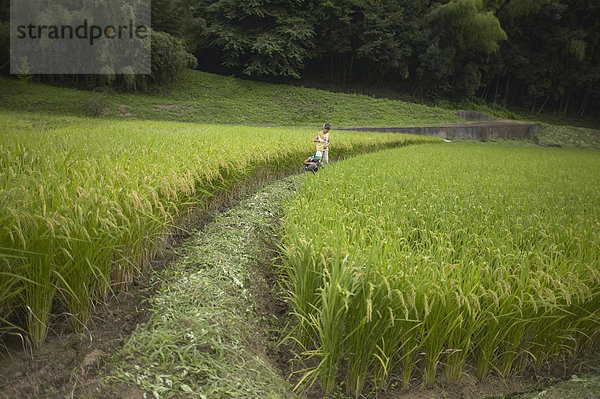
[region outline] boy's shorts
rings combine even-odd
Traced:
[[[314,155],[315,159],[320,160],[321,160],[323,155],[322,151],[316,151]]]

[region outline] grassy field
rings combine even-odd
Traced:
[[[3,223],[0,229],[0,317],[6,320],[15,309],[24,316],[30,337],[36,347],[44,341],[53,302],[58,298],[70,315],[74,329],[79,332],[84,328],[95,300],[105,298],[111,289],[122,287],[160,250],[165,234],[182,221],[182,212],[191,207],[203,209],[217,193],[226,193],[254,174],[282,173],[299,170],[302,162],[314,149],[314,129],[302,129],[189,124],[160,121],[122,121],[37,115],[33,118],[4,111],[0,116],[0,217]],[[336,155],[340,157],[392,146],[437,140],[427,137],[338,132],[335,139]]]
[[[326,395],[343,379],[357,397],[366,385],[386,389],[393,378],[406,386],[416,377],[429,386],[442,370],[447,381],[458,381],[465,370],[483,380],[490,372],[505,377],[522,370],[569,358],[600,343],[600,151],[504,146],[452,144],[411,147],[358,157],[337,164],[307,182],[298,197],[291,202],[285,217],[284,269],[296,320],[292,336],[306,356],[317,359],[304,375],[306,384],[318,379]]]
[[[600,148],[600,128],[591,121],[585,121],[586,127],[575,127],[578,121],[550,115],[541,117],[510,111],[500,106],[471,103],[458,104],[443,102],[438,105],[427,105],[358,94],[336,93],[316,89],[285,85],[280,85],[244,80],[196,71],[188,71],[173,87],[158,94],[127,94],[108,91],[87,91],[63,88],[0,77],[0,82],[3,88],[0,92],[0,110],[19,112],[25,120],[39,118],[38,114],[49,114],[61,116],[77,116],[125,120],[161,120],[218,124],[319,127],[325,121],[331,122],[334,128],[347,127],[419,126],[441,124],[464,121],[456,115],[457,110],[474,109],[499,118],[523,120],[540,123],[540,128],[536,134],[538,144],[546,146],[592,148]]]

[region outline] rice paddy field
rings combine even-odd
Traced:
[[[358,397],[366,386],[386,389],[391,382],[432,384],[435,380],[458,381],[465,372],[484,380],[490,374],[503,377],[566,359],[597,347],[600,340],[600,151],[471,144],[421,145],[379,152],[340,162],[318,175],[307,179],[301,193],[287,205],[282,246],[285,261],[282,269],[295,319],[289,337],[303,354],[306,362],[299,385],[318,382],[326,395],[345,382],[351,394]]]
[[[90,317],[94,303],[121,289],[156,255],[170,230],[179,225],[190,209],[204,209],[216,195],[230,192],[250,176],[286,173],[299,169],[302,162],[313,150],[314,129],[306,129],[230,126],[148,121],[121,121],[5,112],[0,115],[0,239],[0,329],[24,328],[34,346],[42,345],[48,331],[51,313],[68,313],[74,331],[82,331]],[[436,140],[432,138],[339,132],[335,151],[341,156],[393,146]]]
[[[45,363],[44,353],[53,352],[53,327],[77,338],[80,346],[93,347],[83,340],[97,305],[127,289],[156,256],[164,253],[168,236],[181,232],[187,224],[263,183],[301,170],[301,162],[314,151],[313,135],[325,119],[335,124],[332,140],[334,163],[315,175],[296,176],[289,193],[269,196],[282,200],[301,186],[296,198],[288,200],[282,230],[277,230],[282,205],[265,203],[265,190],[247,200],[262,220],[240,232],[227,230],[249,215],[215,221],[213,234],[196,231],[195,246],[177,265],[165,265],[165,275],[152,282],[162,290],[139,305],[154,316],[126,339],[119,362],[102,355],[109,367],[97,366],[98,373],[157,397],[198,397],[202,391],[212,395],[260,397],[278,391],[285,397],[311,396],[288,386],[291,381],[307,388],[317,381],[325,394],[340,398],[343,385],[351,395],[368,397],[389,387],[429,385],[437,381],[457,381],[466,373],[484,379],[489,375],[505,377],[569,358],[598,346],[600,323],[600,151],[536,147],[533,142],[447,144],[434,137],[340,131],[336,127],[367,126],[417,126],[457,122],[456,109],[244,80],[192,71],[165,93],[145,95],[74,90],[3,78],[0,96],[0,338],[20,336],[38,350],[31,353]],[[269,250],[279,240],[283,263],[277,277],[263,277],[285,314],[258,316],[261,305],[250,292],[259,266],[272,273]],[[599,148],[597,130],[542,124],[536,143],[548,146]],[[51,363],[49,375],[30,384],[31,368],[24,368],[19,381],[0,381],[3,390],[45,392],[52,378],[81,382],[75,371],[54,372],[52,366],[79,368],[97,349],[80,350],[81,363]],[[278,366],[291,359],[270,359],[281,348],[300,355],[301,365],[290,380]],[[253,250],[247,253],[238,241],[253,232]],[[65,381],[57,383],[58,392],[79,392]],[[271,280],[281,278],[285,294]],[[279,328],[289,335],[280,343]],[[223,252],[211,252],[211,242]]]

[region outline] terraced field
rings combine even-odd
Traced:
[[[0,218],[3,222],[0,231],[0,319],[5,321],[3,327],[10,328],[9,317],[13,312],[19,314],[35,347],[42,344],[49,328],[49,317],[54,312],[68,312],[74,331],[82,331],[89,319],[94,302],[105,299],[110,291],[122,289],[161,249],[161,244],[169,231],[178,226],[190,208],[204,209],[215,195],[228,192],[248,178],[298,170],[304,158],[313,151],[312,139],[314,131],[306,129],[285,129],[158,122],[99,121],[87,118],[63,118],[38,116],[38,125],[6,113],[0,121],[4,133],[0,138]],[[427,137],[377,134],[338,133],[336,149],[337,156],[346,156],[369,150],[435,140]],[[57,298],[63,306],[51,309]]]

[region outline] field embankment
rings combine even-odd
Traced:
[[[385,390],[391,383],[412,384],[415,378],[429,386],[443,373],[446,381],[457,382],[465,371],[484,380],[491,372],[504,378],[527,369],[538,369],[546,364],[560,361],[597,347],[600,336],[600,153],[594,151],[454,144],[439,146],[419,146],[362,156],[334,165],[330,170],[309,180],[291,205],[285,216],[285,269],[290,298],[296,319],[294,336],[305,355],[319,360],[306,372],[304,383],[319,381],[325,394],[330,394],[341,380],[348,382],[348,390],[358,397],[366,386]]]
[[[71,89],[4,78],[0,78],[0,109],[21,113],[25,119],[38,119],[38,113],[66,116],[78,116],[125,120],[161,120],[217,124],[228,124],[319,127],[325,121],[331,122],[334,128],[349,127],[414,127],[450,125],[466,121],[456,113],[465,109],[475,109],[500,119],[516,119],[540,125],[533,142],[547,146],[593,148],[600,148],[600,128],[591,121],[587,122],[589,128],[570,126],[579,122],[553,116],[540,117],[506,110],[499,105],[489,106],[478,104],[454,104],[446,102],[439,106],[421,104],[357,94],[340,93],[288,85],[274,84],[238,79],[197,71],[188,71],[172,87],[156,94],[134,94],[118,93],[110,90],[90,91]]]

